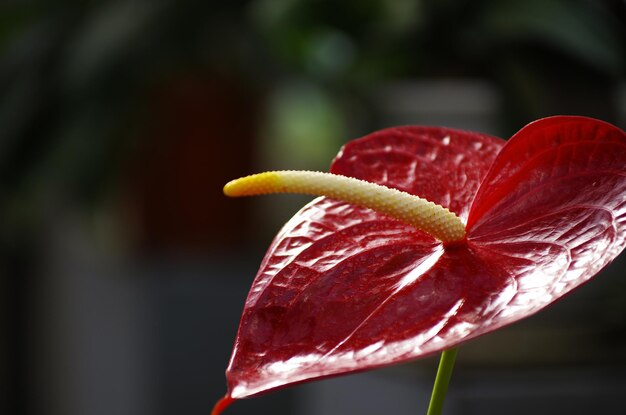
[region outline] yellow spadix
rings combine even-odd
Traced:
[[[371,209],[412,225],[445,243],[457,242],[465,239],[465,226],[457,216],[446,208],[414,195],[384,186],[353,178],[327,173],[307,171],[272,171],[248,176],[231,181],[224,186],[224,193],[228,196],[236,197],[278,193],[294,193],[328,197]]]

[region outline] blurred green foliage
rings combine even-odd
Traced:
[[[621,77],[624,73],[624,6],[618,1],[593,2],[574,0],[532,0],[521,2],[512,0],[450,1],[423,0],[419,1],[400,0],[394,1],[369,0],[336,2],[328,0],[260,0],[252,3],[252,20],[260,30],[275,58],[292,66],[292,70],[323,79],[336,77],[349,82],[360,80],[368,81],[380,77],[466,76],[471,75],[494,76],[501,70],[494,58],[504,58],[499,53],[509,52],[536,51],[538,60],[546,58],[540,52],[547,49],[557,59],[567,59],[588,65],[606,76]]]
[[[393,0],[265,0],[217,2],[128,1],[72,3],[5,1],[0,7],[0,182],[3,193],[3,218],[35,217],[52,198],[94,200],[116,175],[123,160],[148,143],[138,143],[134,132],[148,116],[145,109],[151,87],[192,70],[217,79],[233,79],[266,98],[259,137],[272,137],[266,145],[288,148],[296,157],[311,157],[314,165],[336,150],[337,145],[355,131],[377,126],[367,124],[377,116],[369,94],[373,88],[390,80],[476,77],[493,81],[504,93],[503,132],[508,133],[531,119],[556,112],[584,114],[614,120],[616,111],[607,97],[626,74],[626,6],[620,0],[524,0]]]

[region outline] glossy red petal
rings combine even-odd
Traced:
[[[247,299],[227,375],[230,397],[241,398],[300,381],[394,363],[433,352],[441,348],[440,333],[448,333],[458,341],[462,339],[469,324],[476,324],[476,310],[464,306],[464,291],[472,297],[486,290],[498,291],[500,282],[490,277],[492,271],[487,263],[467,263],[468,253],[463,251],[445,252],[440,243],[418,230],[369,210],[321,197],[305,207],[289,221],[273,242],[263,262]],[[483,135],[438,128],[405,127],[385,130],[352,142],[345,146],[330,168],[332,172],[356,177],[406,190],[452,208],[463,215],[467,213],[474,193],[502,144],[502,140]],[[462,276],[468,272],[480,274],[482,278],[470,280]]]
[[[626,182],[626,139],[622,131],[605,123],[579,117],[557,117],[533,123],[514,136],[495,157],[501,145],[497,139],[442,129],[406,128],[385,130],[346,145],[334,163],[331,171],[389,185],[426,197],[468,218],[468,244],[446,248],[424,233],[373,212],[324,198],[317,199],[297,214],[277,236],[263,262],[248,297],[227,376],[230,397],[241,398],[305,380],[381,366],[431,354],[526,317],[588,280],[623,249]]]

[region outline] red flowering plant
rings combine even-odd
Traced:
[[[611,124],[585,117],[559,116],[539,120],[526,126],[507,141],[487,135],[444,128],[422,127],[398,127],[379,131],[346,144],[332,163],[329,174],[308,172],[268,172],[227,183],[225,193],[232,196],[285,192],[307,193],[321,196],[304,207],[286,224],[272,242],[248,294],[227,373],[228,393],[213,409],[217,415],[235,399],[245,398],[296,383],[403,362],[443,352],[428,414],[439,414],[458,345],[534,314],[592,278],[624,249],[626,237],[626,134]]]

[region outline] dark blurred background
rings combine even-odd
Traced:
[[[626,5],[621,0],[347,0],[157,1],[57,2],[4,0],[0,6],[0,319],[2,334],[0,342],[0,413],[69,415],[126,414],[206,414],[225,391],[224,376],[242,305],[264,251],[281,224],[308,199],[292,196],[229,201],[220,191],[227,180],[265,169],[326,169],[342,143],[377,129],[398,124],[428,124],[471,129],[506,137],[533,119],[556,114],[582,114],[626,127]],[[626,284],[623,261],[619,259],[598,278],[562,302],[532,318],[462,347],[446,407],[446,414],[551,414],[626,413]],[[338,414],[423,413],[437,365],[434,358],[402,366],[305,385],[236,403],[226,414]]]

